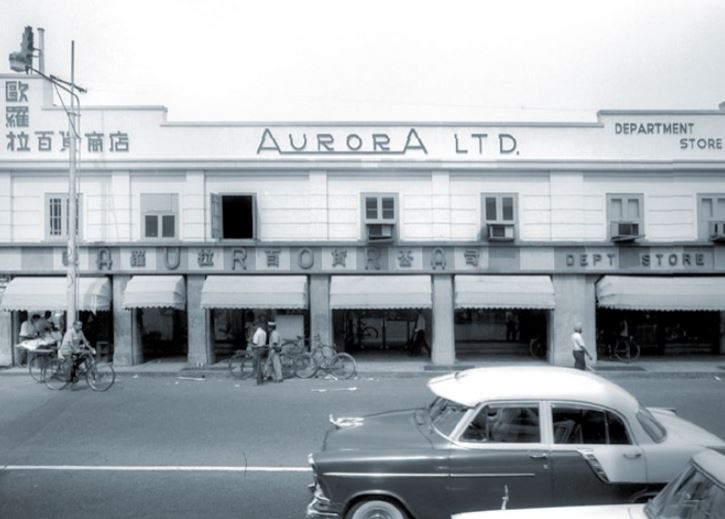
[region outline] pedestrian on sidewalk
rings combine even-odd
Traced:
[[[264,380],[265,362],[267,358],[267,333],[264,327],[264,319],[259,318],[256,323],[256,328],[252,338],[251,345],[254,358],[254,368],[257,385],[261,385]]]
[[[587,370],[585,356],[592,360],[592,357],[589,353],[585,345],[582,335],[581,336],[583,327],[581,323],[577,323],[574,327],[574,332],[571,337],[572,353],[575,360],[574,369]]]
[[[276,328],[276,322],[271,321],[267,323],[269,331],[268,336],[268,356],[266,364],[266,374],[275,382],[281,383],[283,380],[283,376],[280,357],[281,342],[279,334]]]
[[[426,325],[425,318],[422,312],[418,310],[418,312],[414,328],[413,337],[411,341],[411,355],[418,356],[422,354],[423,349],[427,350],[427,351],[430,356],[431,350],[427,343],[425,335],[426,335]]]

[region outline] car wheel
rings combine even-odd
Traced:
[[[392,501],[371,499],[360,502],[352,507],[346,516],[346,519],[407,519],[407,513]]]

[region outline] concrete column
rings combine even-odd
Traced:
[[[206,233],[205,219],[207,200],[207,195],[205,189],[205,171],[187,171],[185,184],[181,192],[181,197],[179,211],[179,239],[193,241],[195,240],[202,241],[206,240],[210,233]]]
[[[143,355],[140,328],[138,324],[137,313],[135,309],[128,310],[123,308],[123,294],[131,276],[116,275],[112,278],[113,296],[112,304],[113,310],[113,338],[114,348],[113,363],[118,366],[130,366],[139,364],[143,362]]]
[[[330,299],[329,295],[330,285],[330,276],[326,275],[310,275],[309,280],[310,318],[310,336],[315,337],[318,333],[323,344],[333,344],[332,311],[330,307]]]
[[[454,306],[453,275],[447,274],[443,275],[432,275],[433,286],[432,293],[433,298],[431,360],[434,365],[445,365],[450,366],[455,364]]]
[[[725,311],[720,311],[719,332],[719,350],[720,354],[725,354]]]
[[[201,307],[201,294],[204,278],[202,275],[188,275],[186,284],[187,300],[188,346],[188,364],[194,366],[203,366],[209,364],[213,361],[213,344],[211,340],[211,329],[209,311]]]
[[[308,197],[309,211],[309,240],[327,240],[329,237],[329,226],[327,171],[311,171],[309,174],[309,193]]]
[[[13,363],[13,353],[12,349],[15,341],[13,335],[12,313],[10,312],[0,311],[0,367],[10,367]]]
[[[111,173],[110,200],[110,207],[105,209],[112,224],[108,228],[110,229],[109,240],[130,241],[134,239],[131,232],[133,219],[131,213],[132,209],[131,196],[131,179],[129,171],[114,171]]]
[[[450,175],[448,171],[434,171],[431,178],[432,196],[432,222],[433,239],[436,240],[440,239],[447,240],[451,238],[451,213],[450,190]]]
[[[574,360],[571,351],[571,334],[576,323],[581,323],[583,327],[583,338],[588,351],[596,360],[596,323],[595,276],[579,275],[553,275],[553,282],[556,308],[551,312],[549,332],[550,344],[548,359],[551,364],[569,367],[573,367]]]

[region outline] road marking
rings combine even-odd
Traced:
[[[167,465],[149,466],[132,465],[128,466],[122,465],[6,465],[0,467],[0,471],[106,471],[131,472],[135,471],[148,472],[243,472],[287,473],[285,472],[302,473],[311,472],[311,468],[305,467],[263,466],[184,466]]]

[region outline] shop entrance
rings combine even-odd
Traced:
[[[185,311],[172,308],[137,308],[137,314],[138,324],[142,332],[141,334],[142,356],[144,361],[182,357],[186,357],[188,351],[187,332],[187,317]]]
[[[246,348],[252,337],[255,330],[255,323],[258,319],[264,322],[274,321],[281,340],[295,339],[299,336],[309,337],[309,321],[306,310],[282,309],[226,309],[216,308],[211,310],[213,335],[213,353],[215,362],[228,358],[237,350]]]
[[[334,342],[342,350],[356,355],[368,353],[391,353],[430,356],[430,331],[431,314],[430,310],[401,309],[375,310],[350,310],[333,310],[333,330]],[[414,333],[417,327],[421,328],[422,334],[421,342],[416,345],[414,339]]]
[[[458,309],[455,313],[455,328],[456,356],[514,355],[541,358],[546,358],[548,350],[548,310],[504,309]]]
[[[630,337],[639,347],[641,356],[704,355],[720,355],[720,341],[721,329],[720,312],[714,311],[640,311],[599,308],[596,315],[597,327],[597,354],[604,359],[608,358],[610,349],[617,341]]]

